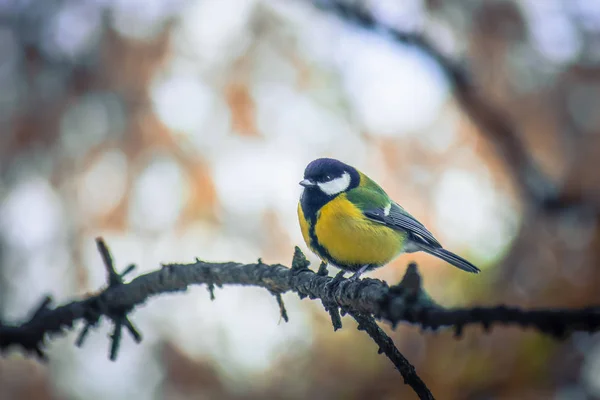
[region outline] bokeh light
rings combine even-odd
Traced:
[[[354,165],[383,185],[390,195],[427,226],[444,245],[482,267],[479,277],[467,276],[426,254],[409,254],[367,275],[396,284],[409,261],[418,261],[426,289],[438,301],[449,306],[507,303],[525,306],[583,306],[598,302],[598,224],[576,213],[550,217],[537,212],[521,192],[509,160],[462,108],[453,84],[436,60],[416,45],[402,43],[380,27],[364,29],[316,6],[333,0],[81,0],[0,0],[0,318],[4,323],[22,321],[47,293],[59,303],[100,290],[107,281],[93,238],[104,236],[121,268],[135,262],[138,274],[152,271],[164,263],[209,260],[290,264],[295,244],[302,247],[315,269],[319,260],[307,250],[298,227],[296,209],[304,166],[315,157],[335,157]],[[0,398],[22,399],[130,399],[401,398],[412,395],[387,359],[377,354],[376,346],[345,317],[343,330],[333,333],[329,317],[320,304],[285,294],[290,323],[281,322],[277,305],[270,293],[253,288],[223,287],[212,302],[205,287],[193,287],[184,294],[158,296],[131,315],[145,337],[140,345],[125,337],[117,362],[107,360],[110,324],[102,321],[83,348],[74,347],[75,331],[48,341],[49,364],[41,366],[13,350],[0,359]],[[600,3],[592,0],[423,1],[363,0],[350,2],[371,12],[381,23],[404,32],[423,34],[440,52],[468,70],[470,82],[515,125],[530,156],[566,193],[582,193],[594,204],[600,197],[597,168],[599,119]],[[457,341],[448,330],[435,335],[404,326],[389,333],[439,398],[506,398],[582,399],[600,397],[600,343],[596,337],[575,336],[560,344],[529,332],[500,328],[489,334],[473,330]]]

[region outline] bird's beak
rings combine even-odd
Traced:
[[[298,183],[300,184],[300,185],[306,188],[312,187],[316,186],[316,183],[313,181],[309,179],[304,179]]]

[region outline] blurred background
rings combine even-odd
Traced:
[[[105,284],[105,273],[93,239],[104,236],[120,268],[136,262],[138,274],[156,269],[162,262],[192,262],[195,256],[208,260],[290,264],[294,245],[305,249],[295,215],[304,166],[321,155],[339,158],[365,171],[432,231],[444,245],[479,265],[484,273],[471,277],[425,254],[406,255],[369,275],[396,284],[409,261],[418,261],[427,291],[443,306],[510,304],[526,307],[576,307],[600,303],[600,273],[600,2],[596,0],[341,0],[341,4],[370,13],[382,24],[406,33],[424,35],[441,53],[468,71],[470,83],[515,131],[512,137],[479,124],[437,62],[417,47],[400,43],[379,27],[364,30],[331,10],[332,1],[286,0],[0,0],[0,318],[6,322],[22,321],[46,293],[61,303],[97,290]],[[377,346],[346,317],[343,329],[334,333],[328,315],[319,303],[284,295],[291,322],[281,322],[276,302],[266,290],[230,287],[217,290],[214,303],[203,286],[182,294],[160,296],[132,314],[145,339],[139,346],[126,334],[116,363],[108,360],[110,324],[103,322],[81,349],[74,346],[76,332],[49,340],[47,365],[25,356],[17,349],[0,358],[0,399],[303,399],[416,398],[387,358],[377,354]],[[448,331],[426,334],[411,326],[384,327],[438,399],[600,399],[600,342],[598,335],[576,334],[561,342],[521,329],[497,327],[489,335],[470,327],[459,341]],[[555,193],[570,204],[549,207],[530,193]],[[536,165],[536,174],[521,165]]]

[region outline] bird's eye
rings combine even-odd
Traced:
[[[330,175],[326,175],[325,177],[325,181],[329,181],[332,180],[332,176]]]

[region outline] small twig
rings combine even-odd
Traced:
[[[77,347],[82,347],[89,333],[90,329],[93,326],[87,322],[82,330],[81,330],[75,343]]]
[[[348,313],[358,322],[358,329],[366,331],[379,347],[378,353],[384,353],[392,362],[404,378],[404,382],[410,386],[416,393],[420,399],[434,400],[434,398],[429,389],[417,374],[414,367],[400,352],[396,347],[391,339],[377,324],[372,316],[367,315],[356,312],[350,310]]]
[[[342,328],[341,315],[340,317],[339,307],[336,303],[328,302],[326,302],[322,300],[322,304],[325,310],[329,313],[334,331],[338,331],[337,330]]]
[[[142,341],[142,337],[126,315],[131,311],[132,307],[127,307],[115,309],[111,309],[105,303],[105,299],[101,294],[92,304],[87,313],[86,324],[80,333],[76,341],[76,345],[80,347],[84,344],[91,327],[95,326],[98,322],[101,316],[104,315],[112,320],[114,324],[113,334],[111,336],[111,344],[109,357],[111,361],[115,361],[119,350],[122,336],[122,328],[125,326],[137,344]],[[107,274],[108,288],[114,288],[124,284],[123,278],[135,269],[135,265],[131,264],[120,274],[116,271],[111,253],[101,237],[96,239],[97,246],[102,258]]]
[[[125,326],[132,337],[136,343],[140,343],[142,341],[142,337],[141,335],[127,318],[124,318],[122,322],[124,326]]]
[[[209,292],[211,302],[215,300],[215,295],[214,293],[215,287],[214,283],[210,282],[207,285],[207,289]]]
[[[291,269],[297,273],[309,270],[310,263],[304,254],[298,246],[295,246]],[[262,265],[266,265],[261,263],[260,263]]]
[[[113,333],[111,336],[111,342],[110,353],[109,357],[111,361],[116,361],[118,351],[120,347],[121,338],[122,334],[121,327],[122,329],[122,321],[119,317],[114,320],[114,326]]]
[[[96,242],[99,253],[100,252],[107,275],[107,279],[109,286],[117,285],[122,283],[121,276],[115,271],[113,260],[109,250],[102,238],[96,238]]]
[[[325,262],[321,262],[318,270],[317,274],[321,276],[328,276],[328,272],[327,265]]]
[[[280,311],[281,318],[286,322],[289,322],[289,320],[286,308],[282,298],[281,293],[277,292],[270,291],[273,296],[275,297],[279,307]]]

